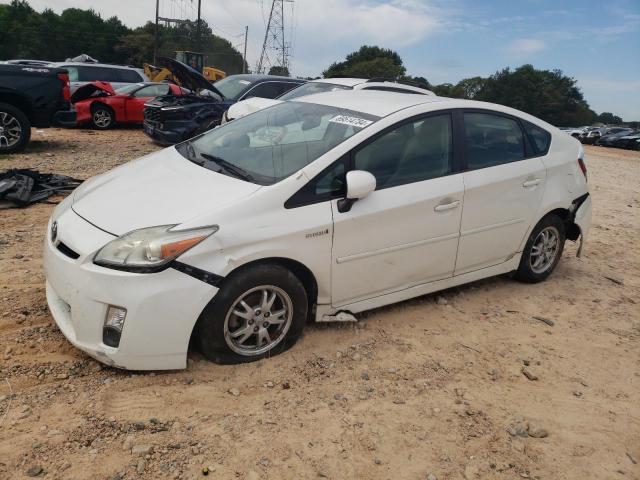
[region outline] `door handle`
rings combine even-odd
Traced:
[[[456,200],[456,201],[450,203],[444,204],[440,204],[435,207],[434,206],[434,211],[439,212],[450,210],[458,207],[460,203],[461,202]]]
[[[526,188],[527,187],[529,187],[537,185],[541,182],[541,179],[537,178],[536,179],[528,180],[523,183],[522,186]]]

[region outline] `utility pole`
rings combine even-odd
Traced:
[[[201,31],[201,0],[198,0],[198,14],[197,25],[196,42],[197,50],[199,53],[202,49],[201,48],[201,37],[200,39]]]
[[[157,61],[158,47],[159,25],[158,27],[159,17],[159,0],[156,0],[156,4],[155,25],[155,30],[154,51],[154,65],[156,65]]]
[[[279,66],[288,69],[289,44],[285,40],[284,2],[293,3],[294,0],[273,0],[270,11],[261,54],[257,67],[258,73],[262,73],[266,70],[267,66]],[[274,61],[270,59],[269,51],[272,57]]]
[[[245,32],[244,45],[243,62],[242,69],[242,73],[246,73],[246,64],[247,66],[246,59],[247,48],[248,34],[248,26],[245,26]]]

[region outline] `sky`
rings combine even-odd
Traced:
[[[543,69],[559,69],[576,80],[591,108],[597,112],[610,111],[628,121],[640,120],[640,0],[301,0],[295,0],[285,8],[285,38],[291,45],[291,73],[300,76],[318,76],[329,65],[365,44],[394,49],[400,54],[410,75],[426,77],[432,84],[455,83],[464,78],[489,75],[507,66],[514,67],[527,63]],[[249,25],[248,64],[255,67],[260,52],[270,0],[202,0],[202,16],[217,34],[228,39],[242,51],[244,26]],[[155,17],[155,0],[28,0],[35,9],[51,8],[57,12],[69,7],[92,8],[106,18],[116,15],[130,27],[141,25]],[[160,0],[162,17],[195,18],[196,0]]]

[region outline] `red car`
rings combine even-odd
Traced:
[[[91,124],[94,128],[104,130],[111,128],[117,123],[142,123],[144,119],[143,112],[145,103],[156,97],[166,95],[182,95],[187,92],[177,85],[168,83],[144,83],[130,84],[114,90],[110,83],[97,81],[85,85],[77,89],[71,97],[71,101],[74,105],[77,113],[77,125]]]

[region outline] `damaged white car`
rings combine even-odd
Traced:
[[[560,261],[565,240],[585,239],[591,222],[591,205],[581,144],[545,122],[510,108],[479,102],[383,92],[345,91],[318,94],[272,106],[182,143],[134,161],[85,182],[53,211],[44,245],[47,299],[54,319],[70,342],[100,361],[117,367],[137,370],[185,368],[189,342],[198,346],[207,358],[220,363],[246,362],[282,352],[299,338],[308,320],[352,319],[356,313],[491,276],[512,272],[519,281],[536,282],[546,279]]]

